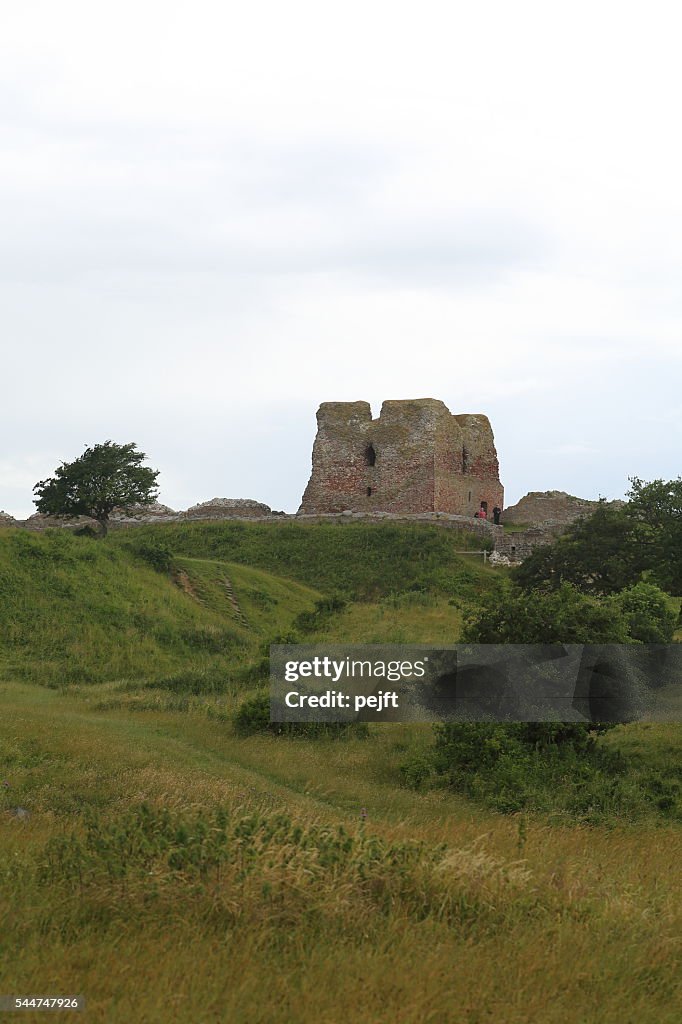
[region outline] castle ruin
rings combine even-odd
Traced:
[[[313,447],[311,476],[303,496],[299,514],[326,514],[347,511],[415,514],[434,511],[472,517],[482,505],[490,515],[495,505],[503,507],[503,488],[499,479],[499,466],[489,419],[481,414],[452,415],[441,400],[427,399],[384,401],[379,418],[373,420],[369,402],[325,402],[320,405],[317,415],[318,431]]]

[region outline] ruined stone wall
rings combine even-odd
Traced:
[[[504,493],[499,478],[499,467],[492,430],[488,418],[481,414],[451,415],[437,441],[435,457],[436,510],[450,511],[473,516],[484,501],[491,519],[494,506],[503,507]]]
[[[368,402],[322,403],[317,414],[318,430],[313,449],[311,478],[304,493],[299,514],[338,513],[343,511],[404,513],[441,512],[473,516],[482,501],[487,501],[490,513],[495,504],[502,504],[503,496],[492,432],[487,417],[478,415],[452,416],[443,402],[431,398],[402,401],[384,401],[379,418],[373,420]]]
[[[250,521],[257,521],[265,519],[281,519],[285,513],[274,512],[268,505],[250,499],[215,498],[209,501],[194,505],[185,511],[176,511],[158,502],[130,509],[127,511],[113,510],[109,522],[110,528],[149,524],[207,520],[216,521],[223,519],[246,519]],[[96,520],[84,516],[72,518],[53,517],[35,513],[26,520],[16,520],[4,512],[0,512],[0,526],[14,526],[36,531],[41,531],[58,527],[76,530],[87,526],[97,531],[98,527]]]
[[[522,561],[527,557],[538,547],[553,543],[562,532],[560,527],[533,527],[515,532],[497,534],[495,540],[495,551],[500,555],[504,555],[513,563]]]
[[[318,430],[313,449],[313,471],[302,500],[300,513],[335,513],[347,510],[371,512],[376,509],[399,512],[416,512],[434,509],[433,440],[436,430],[434,412],[428,402],[384,403],[380,419],[372,420],[370,405],[365,402],[350,403],[322,403],[317,414]],[[397,405],[405,406],[397,411]]]

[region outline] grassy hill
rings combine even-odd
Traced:
[[[0,992],[81,992],[88,1000],[87,1021],[183,1024],[190,1021],[394,1023],[503,1021],[507,1024],[675,1024],[680,1017],[679,894],[682,837],[672,810],[680,805],[682,732],[676,724],[637,723],[612,729],[599,742],[616,757],[617,777],[606,777],[596,814],[498,813],[434,777],[411,789],[404,767],[427,765],[435,738],[430,726],[385,724],[340,739],[238,734],[232,713],[262,681],[266,646],[283,634],[318,640],[455,642],[467,604],[495,584],[496,574],[473,555],[459,556],[463,536],[436,527],[354,523],[345,525],[194,523],[115,531],[103,542],[58,531],[41,534],[0,530]],[[581,792],[590,786],[590,765],[565,762]]]
[[[224,523],[153,526],[117,532],[102,542],[57,530],[39,534],[10,529],[0,532],[0,674],[52,686],[110,681],[170,683],[176,688],[184,677],[190,689],[240,678],[261,661],[268,643],[292,632],[303,613],[312,613],[324,594],[341,593],[358,601],[335,616],[318,616],[306,625],[310,635],[318,623],[325,639],[354,640],[453,640],[459,627],[459,613],[449,601],[471,598],[494,578],[475,558],[453,554],[455,534],[429,527],[360,525],[334,526]],[[422,619],[429,604],[434,627],[425,636]]]
[[[450,596],[474,595],[477,589],[491,579],[494,571],[483,567],[475,556],[459,556],[457,550],[475,550],[481,547],[480,537],[425,524],[371,523],[354,522],[346,524],[282,522],[258,524],[230,521],[218,523],[159,524],[119,531],[111,538],[115,545],[138,550],[151,542],[164,542],[177,555],[224,560],[260,568],[277,575],[298,581],[323,592],[336,592],[355,600],[371,600],[407,590],[424,591]]]
[[[30,680],[53,686],[75,683],[100,683],[111,679],[145,682],[173,679],[180,671],[230,677],[253,661],[270,638],[288,630],[298,615],[314,608],[319,592],[290,580],[284,581],[264,571],[217,561],[178,558],[168,570],[157,571],[127,546],[96,542],[57,530],[38,535],[10,529],[0,534],[0,672],[4,677]]]

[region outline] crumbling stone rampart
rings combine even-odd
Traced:
[[[181,514],[181,518],[193,520],[199,519],[240,518],[258,519],[272,515],[272,510],[265,504],[249,499],[214,498],[214,499],[192,506]]]
[[[125,511],[113,511],[108,525],[112,528],[154,523],[167,523],[203,520],[238,519],[259,520],[280,517],[282,513],[275,513],[265,504],[249,499],[215,498],[209,501],[197,504],[184,511],[175,511],[171,508],[158,502]],[[97,529],[96,521],[88,517],[80,517],[67,519],[35,513],[26,520],[15,520],[4,513],[0,513],[0,526],[17,526],[37,531],[59,527],[77,529],[87,526]]]
[[[551,526],[566,527],[579,518],[593,513],[599,505],[598,501],[583,499],[558,490],[541,492],[530,492],[520,499],[516,504],[505,509],[502,518],[504,524],[539,526]],[[609,507],[619,507],[623,505],[622,501],[608,502]]]

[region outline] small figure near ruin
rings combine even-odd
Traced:
[[[500,525],[500,519],[502,510],[498,504],[493,509],[493,521],[495,525]]]

